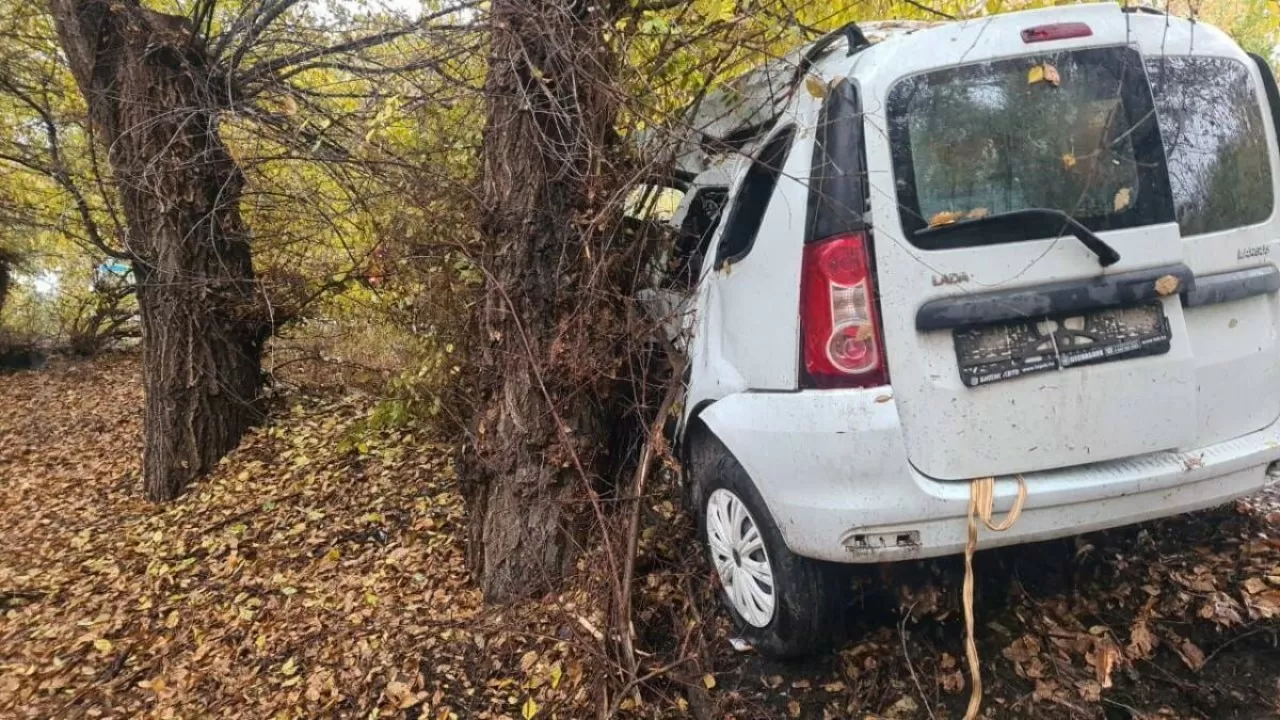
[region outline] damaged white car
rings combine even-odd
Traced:
[[[687,344],[691,370],[680,436],[706,547],[733,615],[752,644],[776,656],[810,652],[837,638],[849,593],[840,566],[956,554],[964,549],[970,480],[995,476],[995,508],[1007,511],[1023,481],[1026,509],[1010,531],[982,536],[981,547],[1057,538],[1208,507],[1260,489],[1280,454],[1280,299],[1277,126],[1280,102],[1269,66],[1213,27],[1157,13],[1099,4],[1052,8],[942,24],[847,27],[742,82],[779,89],[705,134],[705,163],[694,168],[675,221],[684,232],[672,277],[653,297]]]

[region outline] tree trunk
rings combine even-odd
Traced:
[[[261,349],[269,327],[255,308],[255,288],[248,234],[238,209],[243,179],[218,132],[220,101],[210,75],[208,52],[188,29],[185,19],[146,10],[135,0],[50,0],[61,43],[86,103],[97,140],[105,145],[128,222],[128,246],[134,265],[143,330],[143,376],[146,399],[143,473],[146,495],[153,500],[169,500],[237,445],[244,431],[259,417],[257,403],[261,381]]]
[[[475,421],[475,453],[464,474],[471,515],[471,565],[487,597],[495,602],[535,596],[551,589],[570,570],[586,521],[587,496],[606,462],[608,415],[591,384],[600,382],[597,362],[610,358],[607,343],[617,319],[594,293],[609,273],[603,266],[603,232],[592,220],[602,205],[608,174],[600,169],[616,111],[610,90],[612,59],[602,35],[608,21],[600,6],[576,0],[493,0],[490,13],[491,47],[485,90],[488,106],[483,145],[482,196],[483,265],[488,275],[488,293],[479,322],[486,345],[481,352],[483,375],[489,379]]]
[[[0,312],[4,311],[3,310],[9,287],[10,277],[10,267],[11,261],[6,251],[0,250]]]

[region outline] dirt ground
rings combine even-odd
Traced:
[[[583,555],[582,580],[564,593],[520,606],[485,607],[469,583],[464,564],[464,520],[449,448],[373,421],[373,398],[291,389],[274,402],[273,419],[177,503],[156,507],[139,499],[140,391],[135,360],[125,357],[90,363],[55,363],[45,370],[0,377],[0,718],[227,717],[591,718],[612,712],[619,717],[768,718],[960,718],[969,697],[958,600],[962,564],[956,559],[864,571],[851,597],[856,633],[840,650],[801,662],[777,663],[731,647],[732,629],[715,604],[711,575],[697,553],[689,518],[668,495],[648,498],[635,599],[643,682],[626,683],[611,660],[593,556]],[[1080,538],[978,554],[978,630],[985,687],[984,716],[992,718],[1267,718],[1280,716],[1280,500],[1267,494],[1225,508]]]

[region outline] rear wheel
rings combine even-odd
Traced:
[[[849,596],[848,575],[841,566],[791,554],[750,477],[725,449],[714,462],[705,463],[699,471],[699,523],[702,539],[720,586],[721,596],[743,638],[765,654],[782,657],[811,654],[828,648],[844,636],[846,602]]]

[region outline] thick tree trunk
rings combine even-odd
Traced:
[[[10,260],[4,251],[0,251],[0,312],[4,311],[3,310],[9,287],[10,277]]]
[[[134,260],[143,330],[143,360],[146,401],[143,476],[147,496],[154,500],[170,499],[237,445],[244,431],[257,419],[261,350],[267,327],[255,309],[255,286],[247,231],[238,210],[243,178],[218,133],[219,103],[215,83],[210,82],[207,52],[186,28],[185,20],[143,9],[137,0],[50,0],[62,46],[86,101],[97,138],[106,148],[128,222],[128,249]]]
[[[608,272],[602,261],[602,230],[591,222],[605,195],[602,157],[616,113],[610,91],[612,62],[602,35],[608,21],[600,6],[574,0],[493,0],[491,7],[491,50],[485,90],[488,106],[483,151],[482,202],[488,293],[480,324],[487,345],[482,352],[485,376],[491,379],[476,419],[476,453],[465,477],[471,513],[471,563],[487,598],[497,601],[533,596],[553,588],[570,568],[585,524],[586,495],[606,462],[607,415],[590,384],[600,380],[593,367],[610,332],[608,310],[598,311],[604,297],[589,298]]]

